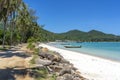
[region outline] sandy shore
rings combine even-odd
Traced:
[[[111,61],[97,57],[92,56],[81,53],[70,51],[61,49],[51,46],[44,44],[40,44],[39,46],[45,47],[53,51],[55,51],[59,52],[62,56],[73,64],[74,64],[75,67],[78,68],[78,69],[84,77],[89,79],[90,80],[120,80],[120,63],[112,61]]]

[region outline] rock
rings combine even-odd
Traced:
[[[38,65],[42,65],[46,67],[48,70],[50,74],[51,74],[55,73],[57,76],[56,80],[88,80],[86,79],[82,76],[81,75],[79,71],[76,70],[78,69],[74,67],[73,64],[72,64],[61,56],[58,52],[48,52],[50,51],[46,48],[42,48],[40,53],[39,54],[40,58],[44,58],[42,59],[37,59],[36,62]]]
[[[40,46],[39,49],[42,49],[44,47]]]
[[[61,63],[69,63],[67,64],[71,63],[63,58],[61,59]]]
[[[48,53],[42,52],[38,54],[40,55],[39,56],[43,58],[45,58],[52,61],[60,62],[61,60],[62,59],[58,56],[54,54],[51,54],[47,52]]]
[[[69,68],[73,68],[73,64],[70,64],[64,63],[64,67]]]
[[[72,74],[74,78],[73,80],[89,80],[87,79],[86,79],[82,76],[81,75],[79,71],[77,71],[73,74]]]
[[[63,80],[65,79],[61,76],[60,76],[55,79],[57,80]]]
[[[60,62],[61,60],[61,58],[59,56],[55,55],[54,56],[52,60],[53,61]]]
[[[49,60],[37,59],[36,60],[36,64],[41,64],[39,65],[47,66],[51,65],[52,62]]]
[[[42,48],[41,51],[44,52],[48,52],[49,51],[48,48]]]
[[[77,72],[74,72],[73,76],[74,74],[74,77],[78,77],[81,78],[80,72],[79,71],[75,71]]]
[[[63,68],[63,67],[55,65],[50,65],[49,67],[55,72],[60,72]]]
[[[51,65],[59,65],[60,63],[54,61],[53,60]]]
[[[53,71],[48,65],[47,68],[49,72],[50,73],[54,72]]]
[[[61,53],[55,52],[53,53],[62,58],[64,57],[59,54]]]
[[[71,68],[64,68],[60,71],[59,76],[63,76],[65,74],[71,74],[72,73]]]
[[[32,69],[39,69],[44,68],[44,66],[39,64],[36,64],[29,67]]]
[[[73,80],[73,76],[70,74],[64,74],[63,76],[63,80]]]
[[[47,53],[46,58],[52,61],[54,59],[54,55],[52,54],[48,54]]]
[[[62,76],[58,76],[56,80],[73,80],[73,79],[72,75],[68,74],[66,74]]]
[[[45,58],[51,60],[53,59],[54,55],[48,53],[42,52],[38,54],[40,55],[39,56],[43,58]]]
[[[40,52],[39,55],[40,57],[45,58],[46,57],[46,53],[42,52]]]
[[[75,70],[73,71],[79,70],[77,68],[73,67],[72,70]]]
[[[78,77],[74,77],[76,78],[73,78],[73,80],[82,80]]]

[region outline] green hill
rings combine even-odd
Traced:
[[[115,41],[120,41],[120,36],[118,36],[111,34],[107,34],[103,32],[95,30],[92,30],[88,32],[84,32],[79,30],[71,30],[67,32],[61,33],[54,33],[46,30],[42,28],[40,30],[40,36],[39,34],[40,38],[40,41],[48,41],[63,40],[63,41],[66,40],[79,41],[83,41],[92,42],[90,41],[97,42],[101,42],[106,41],[110,42],[114,41],[117,42]]]
[[[90,32],[85,32],[77,30],[73,30],[63,33],[58,34],[54,34],[54,38],[60,40],[68,40],[81,41],[120,41],[120,36],[118,36],[111,34],[107,34],[100,31],[94,30],[88,31]]]

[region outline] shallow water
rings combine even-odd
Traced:
[[[82,52],[83,54],[87,54],[95,56],[101,57],[112,60],[119,61],[120,61],[120,42],[81,42],[83,43],[70,42],[64,43],[66,42],[62,43],[64,42],[59,42],[55,43],[51,43],[48,45],[50,45],[60,48],[68,50],[70,50],[78,52]],[[67,48],[63,47],[66,45],[60,45],[63,44],[67,44],[75,46],[80,46],[81,44],[82,48]]]

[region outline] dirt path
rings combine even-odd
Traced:
[[[29,62],[31,58],[30,56],[26,55],[25,54],[23,51],[7,50],[9,51],[0,51],[0,80],[32,80],[34,79],[30,77],[29,68]]]

